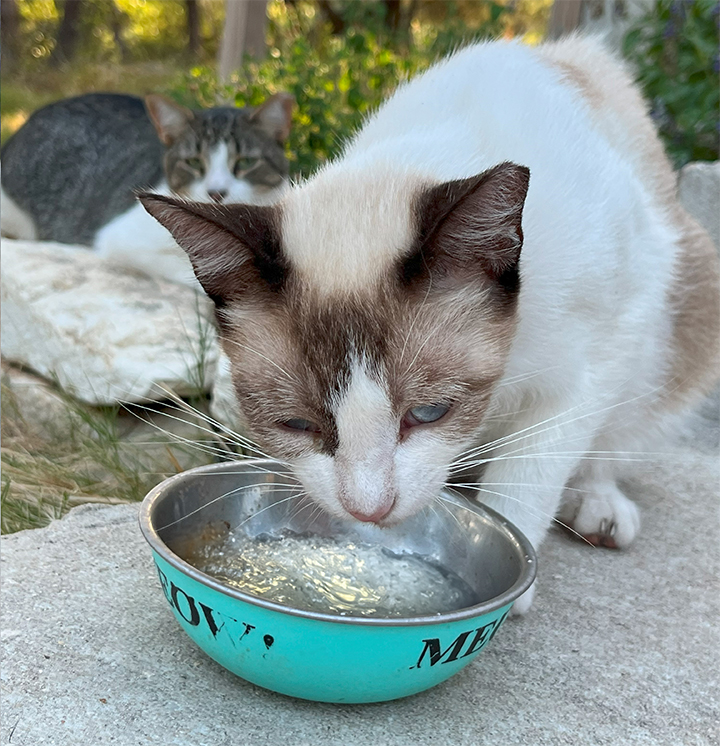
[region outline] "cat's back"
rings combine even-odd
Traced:
[[[600,156],[606,156],[609,143],[593,125],[577,90],[565,84],[559,71],[545,62],[535,50],[518,42],[484,42],[466,47],[399,88],[368,122],[345,153],[349,157],[370,152],[391,151],[398,142],[425,143],[425,147],[396,148],[396,160],[403,159],[407,166],[436,175],[439,179],[462,178],[503,160],[514,160],[544,174],[561,170],[566,163],[576,162],[575,174]]]
[[[98,228],[133,205],[133,190],[156,185],[161,179],[163,147],[146,112],[144,103],[140,98],[121,94],[93,93],[53,103],[35,112],[2,149],[2,189],[18,207],[31,216],[38,238],[89,245]]]

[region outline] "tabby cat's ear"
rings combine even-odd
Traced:
[[[523,241],[522,214],[529,183],[530,172],[526,167],[506,162],[473,177],[444,183],[428,188],[419,195],[416,202],[417,238],[413,249],[404,259],[400,267],[400,276],[405,285],[427,277],[450,279],[451,284],[464,283],[476,277],[478,272],[497,283],[506,291],[513,292],[519,289],[518,265]]]
[[[272,96],[253,112],[250,117],[250,121],[258,126],[275,140],[282,144],[290,134],[292,113],[295,105],[295,98],[289,93],[278,93]]]
[[[237,204],[218,204],[191,202],[150,193],[140,193],[138,197],[144,208],[168,230],[190,258],[196,277],[208,295],[219,308],[249,295],[265,294],[280,290],[285,282],[288,269],[279,240],[280,213],[278,207]]]
[[[159,94],[148,94],[144,99],[147,112],[156,130],[161,141],[166,145],[171,145],[182,133],[194,116],[192,111]]]

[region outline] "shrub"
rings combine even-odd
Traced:
[[[637,22],[624,38],[623,47],[624,54],[635,66],[638,73],[638,80],[651,104],[651,113],[665,142],[668,153],[678,167],[692,160],[718,160],[718,125],[720,117],[720,102],[718,50],[718,21],[720,14],[720,4],[715,0],[656,0],[653,8]]]
[[[390,40],[383,32],[382,18],[375,23],[364,17],[361,24],[351,25],[342,36],[330,34],[330,28],[309,23],[303,16],[303,5],[296,9],[280,4],[271,4],[270,51],[268,58],[259,62],[248,59],[240,72],[234,75],[228,85],[218,84],[214,71],[204,67],[196,67],[180,78],[170,92],[175,99],[189,106],[212,106],[221,101],[232,102],[239,106],[258,105],[272,93],[286,91],[294,95],[298,104],[288,147],[293,176],[308,176],[321,163],[339,152],[344,139],[355,131],[365,116],[392,92],[399,82],[426,68],[437,58],[474,39],[498,35],[502,30],[501,18],[506,8],[489,2],[486,15],[470,30],[451,4],[446,5],[443,26],[419,25],[410,39]],[[379,2],[367,6],[380,7]]]

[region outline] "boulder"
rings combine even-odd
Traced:
[[[2,239],[2,353],[5,360],[18,363],[59,384],[65,391],[92,405],[165,399],[163,388],[170,388],[180,395],[190,395],[209,390],[219,352],[208,299],[189,288],[114,267],[86,249],[54,243]]]
[[[34,436],[66,439],[79,429],[89,435],[91,431],[73,409],[69,407],[66,400],[46,380],[27,372],[2,363],[2,403],[4,424],[10,420],[14,422],[16,428]],[[2,437],[6,436],[5,429]]]
[[[678,191],[680,201],[684,207],[708,232],[715,243],[716,247],[720,248],[720,162],[695,162],[688,164],[682,168],[679,174]]]

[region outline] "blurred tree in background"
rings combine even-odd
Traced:
[[[221,103],[256,106],[274,91],[291,91],[298,103],[289,149],[295,174],[307,174],[336,151],[367,114],[403,80],[459,46],[480,38],[520,38],[534,45],[544,38],[553,0],[268,0],[264,53],[247,59],[239,71],[219,82],[216,62],[223,32],[226,6],[224,0],[1,0],[3,57],[2,74],[3,138],[16,129],[33,109],[62,97],[93,90],[120,90],[132,93],[165,92],[189,106],[209,106]],[[671,155],[679,165],[690,159],[718,157],[718,2],[714,0],[647,0],[649,9],[625,37],[623,52],[633,62]]]
[[[342,144],[342,139],[354,131],[367,113],[380,103],[403,80],[465,43],[481,38],[496,38],[506,33],[506,18],[511,12],[510,6],[494,2],[459,1],[455,2],[313,2],[269,2],[268,54],[264,60],[250,60],[224,84],[218,83],[213,67],[197,66],[173,88],[172,95],[186,105],[208,106],[218,101],[230,101],[240,106],[259,104],[271,93],[283,90],[292,93],[298,102],[295,125],[291,134],[288,151],[295,174],[307,175],[321,162],[336,153]],[[516,14],[524,7],[542,9],[542,3],[515,3]],[[535,15],[528,11],[528,28]]]

